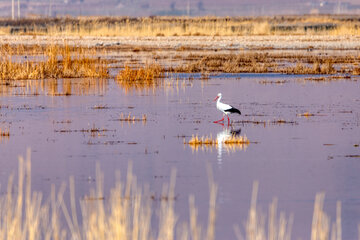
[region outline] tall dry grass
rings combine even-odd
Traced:
[[[257,206],[257,201],[258,189],[259,185],[258,182],[254,182],[250,208],[245,226],[244,236],[241,229],[238,225],[234,225],[234,229],[238,240],[260,240],[264,239],[273,240],[290,240],[293,222],[293,215],[286,217],[285,212],[280,212],[280,216],[277,216],[277,200],[275,197],[272,202],[269,206],[268,216],[267,220],[265,214],[261,212]],[[266,221],[268,225],[265,225]]]
[[[27,59],[23,59],[15,55],[11,51],[9,52],[3,49],[3,54],[0,58],[0,80],[21,80],[34,79],[57,78],[69,78],[92,77],[100,78],[103,77],[108,77],[108,73],[107,66],[104,60],[97,58],[93,55],[86,55],[79,47],[76,52],[72,52],[69,46],[60,47],[62,46],[53,45],[55,46],[49,46],[45,48],[43,54],[39,56],[41,60]]]
[[[54,184],[51,188],[51,195],[49,200],[44,200],[42,194],[31,190],[31,171],[30,150],[28,150],[26,160],[19,156],[18,180],[15,188],[14,183],[14,174],[10,176],[6,195],[0,198],[0,239],[27,239],[31,240],[40,239],[81,239],[104,240],[119,239],[146,240],[150,239],[167,240],[176,239],[177,221],[178,217],[175,212],[175,195],[176,171],[172,170],[169,184],[165,184],[160,199],[160,207],[158,217],[158,229],[153,229],[154,213],[152,206],[153,199],[148,188],[143,188],[137,184],[137,179],[132,172],[131,163],[128,171],[125,184],[120,181],[120,173],[117,171],[115,187],[111,189],[109,198],[104,196],[103,187],[104,176],[98,164],[96,168],[96,188],[90,190],[89,194],[80,200],[75,198],[75,185],[73,176],[69,181],[69,190],[70,200],[68,206],[63,198],[66,187],[64,183],[56,193]],[[209,181],[210,187],[210,196],[209,219],[204,232],[202,226],[198,222],[193,195],[188,199],[192,204],[190,209],[191,219],[190,224],[184,223],[180,231],[181,239],[209,239],[214,239],[215,225],[215,211],[217,187],[211,177]],[[80,202],[81,216],[76,214]],[[193,231],[198,228],[199,232]],[[17,192],[12,191],[17,188]]]
[[[109,197],[105,196],[103,189],[104,175],[101,171],[99,165],[96,166],[96,189],[91,189],[88,195],[80,199],[75,198],[75,184],[73,176],[69,181],[69,190],[70,200],[67,204],[63,197],[67,187],[63,183],[58,190],[52,185],[49,200],[44,200],[42,193],[32,191],[31,184],[31,168],[30,151],[28,149],[26,159],[19,157],[17,187],[14,183],[14,173],[9,178],[6,194],[0,197],[0,239],[27,239],[31,240],[42,239],[80,239],[103,240],[119,239],[146,240],[150,239],[165,240],[179,239],[184,240],[214,240],[216,225],[216,199],[218,187],[214,180],[211,168],[207,168],[210,187],[208,221],[203,227],[199,222],[194,195],[189,196],[189,222],[180,223],[175,210],[176,196],[175,192],[176,170],[172,170],[169,184],[164,185],[161,197],[159,197],[160,205],[159,212],[152,208],[152,201],[154,200],[148,187],[143,188],[138,185],[136,176],[132,172],[132,168],[130,163],[125,183],[120,182],[120,173],[117,171],[115,187],[111,189]],[[255,240],[291,240],[291,232],[293,225],[293,215],[288,216],[282,212],[278,213],[276,197],[269,206],[268,214],[263,213],[257,203],[259,184],[254,182],[250,207],[245,227],[234,226],[235,234],[238,239]],[[342,240],[341,203],[337,202],[336,215],[336,221],[331,224],[330,218],[323,210],[325,194],[319,193],[315,199],[312,226],[309,233],[312,240]],[[80,206],[81,214],[79,217],[77,207]],[[157,224],[154,224],[153,220],[157,218]],[[159,226],[155,230],[153,226]]]
[[[22,19],[17,21],[13,21],[6,19],[0,21],[0,31],[8,34],[57,35],[100,36],[198,36],[227,36],[250,35],[287,35],[291,34],[302,35],[360,35],[359,20],[356,16],[326,15],[306,15],[304,16],[286,16],[264,17],[154,17],[144,17],[140,18],[120,17],[103,17],[53,18],[31,19]]]

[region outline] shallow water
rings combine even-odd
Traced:
[[[158,87],[145,90],[124,89],[112,80],[98,82],[94,80],[68,80],[33,82],[28,81],[11,88],[2,86],[0,102],[1,128],[10,130],[10,138],[2,137],[0,143],[0,178],[2,186],[6,185],[10,172],[17,172],[17,155],[24,155],[27,147],[31,147],[32,157],[32,178],[33,190],[42,191],[46,196],[50,191],[50,182],[59,185],[71,176],[75,176],[76,192],[79,197],[84,196],[95,183],[95,166],[98,161],[105,174],[105,190],[113,187],[116,168],[125,176],[129,160],[133,165],[133,170],[140,183],[148,183],[156,196],[160,196],[162,183],[168,183],[172,167],[177,169],[176,187],[175,192],[177,213],[180,217],[179,221],[188,220],[188,196],[194,193],[202,225],[206,227],[209,195],[206,167],[208,163],[212,166],[215,181],[218,185],[216,231],[217,239],[234,239],[233,224],[243,225],[246,220],[249,208],[253,181],[258,180],[260,184],[258,200],[265,214],[273,197],[279,197],[279,210],[294,214],[293,238],[309,239],[315,193],[322,191],[326,193],[325,210],[334,222],[337,199],[342,202],[343,239],[353,239],[357,237],[357,225],[360,221],[360,167],[359,163],[360,109],[359,81],[352,79],[324,82],[304,81],[309,76],[295,76],[267,74],[224,75],[211,76],[207,81],[197,79],[191,80],[170,81]],[[237,131],[242,136],[246,135],[250,141],[249,145],[232,148],[223,146],[193,149],[183,141],[189,141],[192,135],[222,137],[231,131]],[[230,116],[232,123],[230,127],[212,123],[222,117],[213,100],[219,91],[223,94],[223,101],[240,109],[243,114]],[[146,114],[146,121],[120,121],[121,113],[139,118]],[[300,115],[307,112],[314,115],[308,117]]]

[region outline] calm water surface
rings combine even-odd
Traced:
[[[216,233],[219,239],[235,239],[233,224],[243,225],[246,220],[249,208],[253,181],[258,180],[260,184],[258,202],[265,214],[273,197],[279,197],[279,210],[294,214],[293,238],[309,239],[315,193],[322,191],[326,192],[325,210],[334,221],[337,199],[342,202],[343,239],[353,239],[357,237],[357,225],[360,221],[360,148],[355,146],[360,143],[360,80],[339,80],[328,82],[303,81],[308,76],[298,76],[241,74],[243,75],[220,75],[205,81],[196,79],[171,82],[162,87],[141,91],[126,90],[111,80],[98,82],[94,80],[62,81],[24,82],[22,86],[10,89],[2,87],[0,100],[1,128],[10,130],[11,137],[0,139],[0,178],[2,186],[6,186],[10,173],[17,171],[17,155],[25,154],[27,146],[32,148],[32,178],[33,190],[49,195],[51,182],[59,185],[71,176],[75,177],[77,195],[81,197],[88,193],[90,188],[95,187],[95,166],[98,161],[105,174],[105,193],[114,185],[115,170],[120,170],[125,177],[128,163],[132,162],[134,172],[140,183],[148,183],[156,196],[160,196],[162,185],[168,182],[172,167],[177,169],[176,190],[176,209],[180,221],[188,221],[188,196],[194,193],[199,211],[200,222],[206,227],[209,193],[206,166],[211,164],[218,185]],[[247,147],[230,149],[225,146],[194,149],[184,144],[192,135],[221,137],[235,131],[248,137],[251,142]],[[241,109],[242,115],[230,116],[232,123],[230,127],[212,123],[222,117],[213,100],[219,91],[223,94],[223,101]],[[139,117],[146,113],[147,121],[131,122],[119,121],[121,114]],[[86,131],[93,128],[104,130],[96,134]],[[308,117],[301,116],[305,111],[315,115]],[[64,91],[72,92],[70,96],[63,96]],[[155,209],[160,202],[154,202]]]

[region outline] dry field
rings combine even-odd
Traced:
[[[141,68],[148,65],[157,65],[167,72],[206,73],[217,73],[221,72],[232,73],[274,73],[297,74],[323,74],[360,75],[360,36],[259,36],[239,36],[215,37],[205,36],[171,37],[115,37],[47,36],[5,35],[0,37],[1,42],[0,49],[2,53],[2,63],[10,71],[14,71],[6,66],[19,67],[14,59],[19,56],[25,69],[35,69],[36,73],[29,73],[19,76],[14,76],[9,72],[4,70],[2,79],[44,78],[53,76],[82,77],[90,76],[97,77],[105,76],[109,69],[123,69],[127,66]],[[59,49],[70,48],[73,65],[88,65],[84,67],[78,66],[69,71],[59,73],[38,74],[45,71],[36,69],[40,62],[48,62],[52,59],[49,53],[49,49],[54,46]],[[58,59],[69,59],[63,50],[56,52]],[[67,65],[58,61],[60,69]],[[78,69],[82,69],[81,73],[76,73]]]
[[[182,17],[116,18],[98,18],[94,17],[80,18],[23,19],[14,21],[6,19],[0,19],[0,47],[2,54],[1,65],[2,79],[39,79],[55,77],[107,77],[108,68],[142,67],[156,64],[161,66],[166,72],[207,73],[225,72],[230,73],[274,73],[297,74],[335,74],[360,75],[360,19],[355,16],[337,16],[329,15],[313,16],[304,16],[254,17],[243,18],[239,17],[227,18],[214,17],[190,18]],[[53,52],[49,48],[59,49]]]

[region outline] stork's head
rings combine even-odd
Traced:
[[[217,99],[222,97],[222,95],[223,94],[219,93],[218,94],[214,100],[215,102]]]

